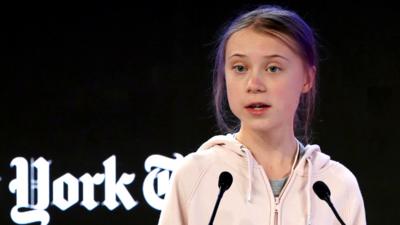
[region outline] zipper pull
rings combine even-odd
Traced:
[[[279,201],[280,200],[279,197],[275,197],[275,203],[274,218],[274,225],[278,225],[278,219],[279,213],[278,209]]]
[[[279,203],[279,199],[280,201],[279,197],[275,197],[275,205],[277,206]]]
[[[278,210],[279,209],[275,208],[274,219],[274,225],[278,225],[278,217],[279,215]]]

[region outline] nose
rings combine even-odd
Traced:
[[[247,92],[250,93],[262,93],[266,91],[266,87],[264,83],[260,74],[257,74],[255,73],[250,75],[247,84]]]

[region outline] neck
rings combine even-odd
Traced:
[[[274,132],[262,131],[258,131],[253,129],[249,129],[243,125],[237,135],[237,139],[249,149],[259,164],[262,165],[267,174],[270,179],[278,179],[288,175],[294,162],[297,148],[297,142],[292,127],[274,129]]]

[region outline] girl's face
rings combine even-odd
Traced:
[[[293,125],[294,117],[299,101],[300,95],[308,91],[311,87],[315,71],[315,67],[307,67],[303,62],[301,57],[293,51],[281,40],[271,35],[263,33],[257,32],[250,28],[245,28],[233,34],[227,41],[225,55],[225,67],[227,95],[230,108],[234,115],[240,119],[241,123],[241,129],[250,129],[260,131],[267,131],[273,128],[290,128],[293,132]]]

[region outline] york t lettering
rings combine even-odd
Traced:
[[[129,210],[139,204],[134,200],[125,186],[133,182],[135,175],[134,173],[131,174],[123,173],[119,180],[116,183],[116,159],[114,155],[103,162],[105,170],[105,199],[103,203],[108,209],[113,210],[121,204],[116,200],[117,196],[125,208],[125,209]]]

